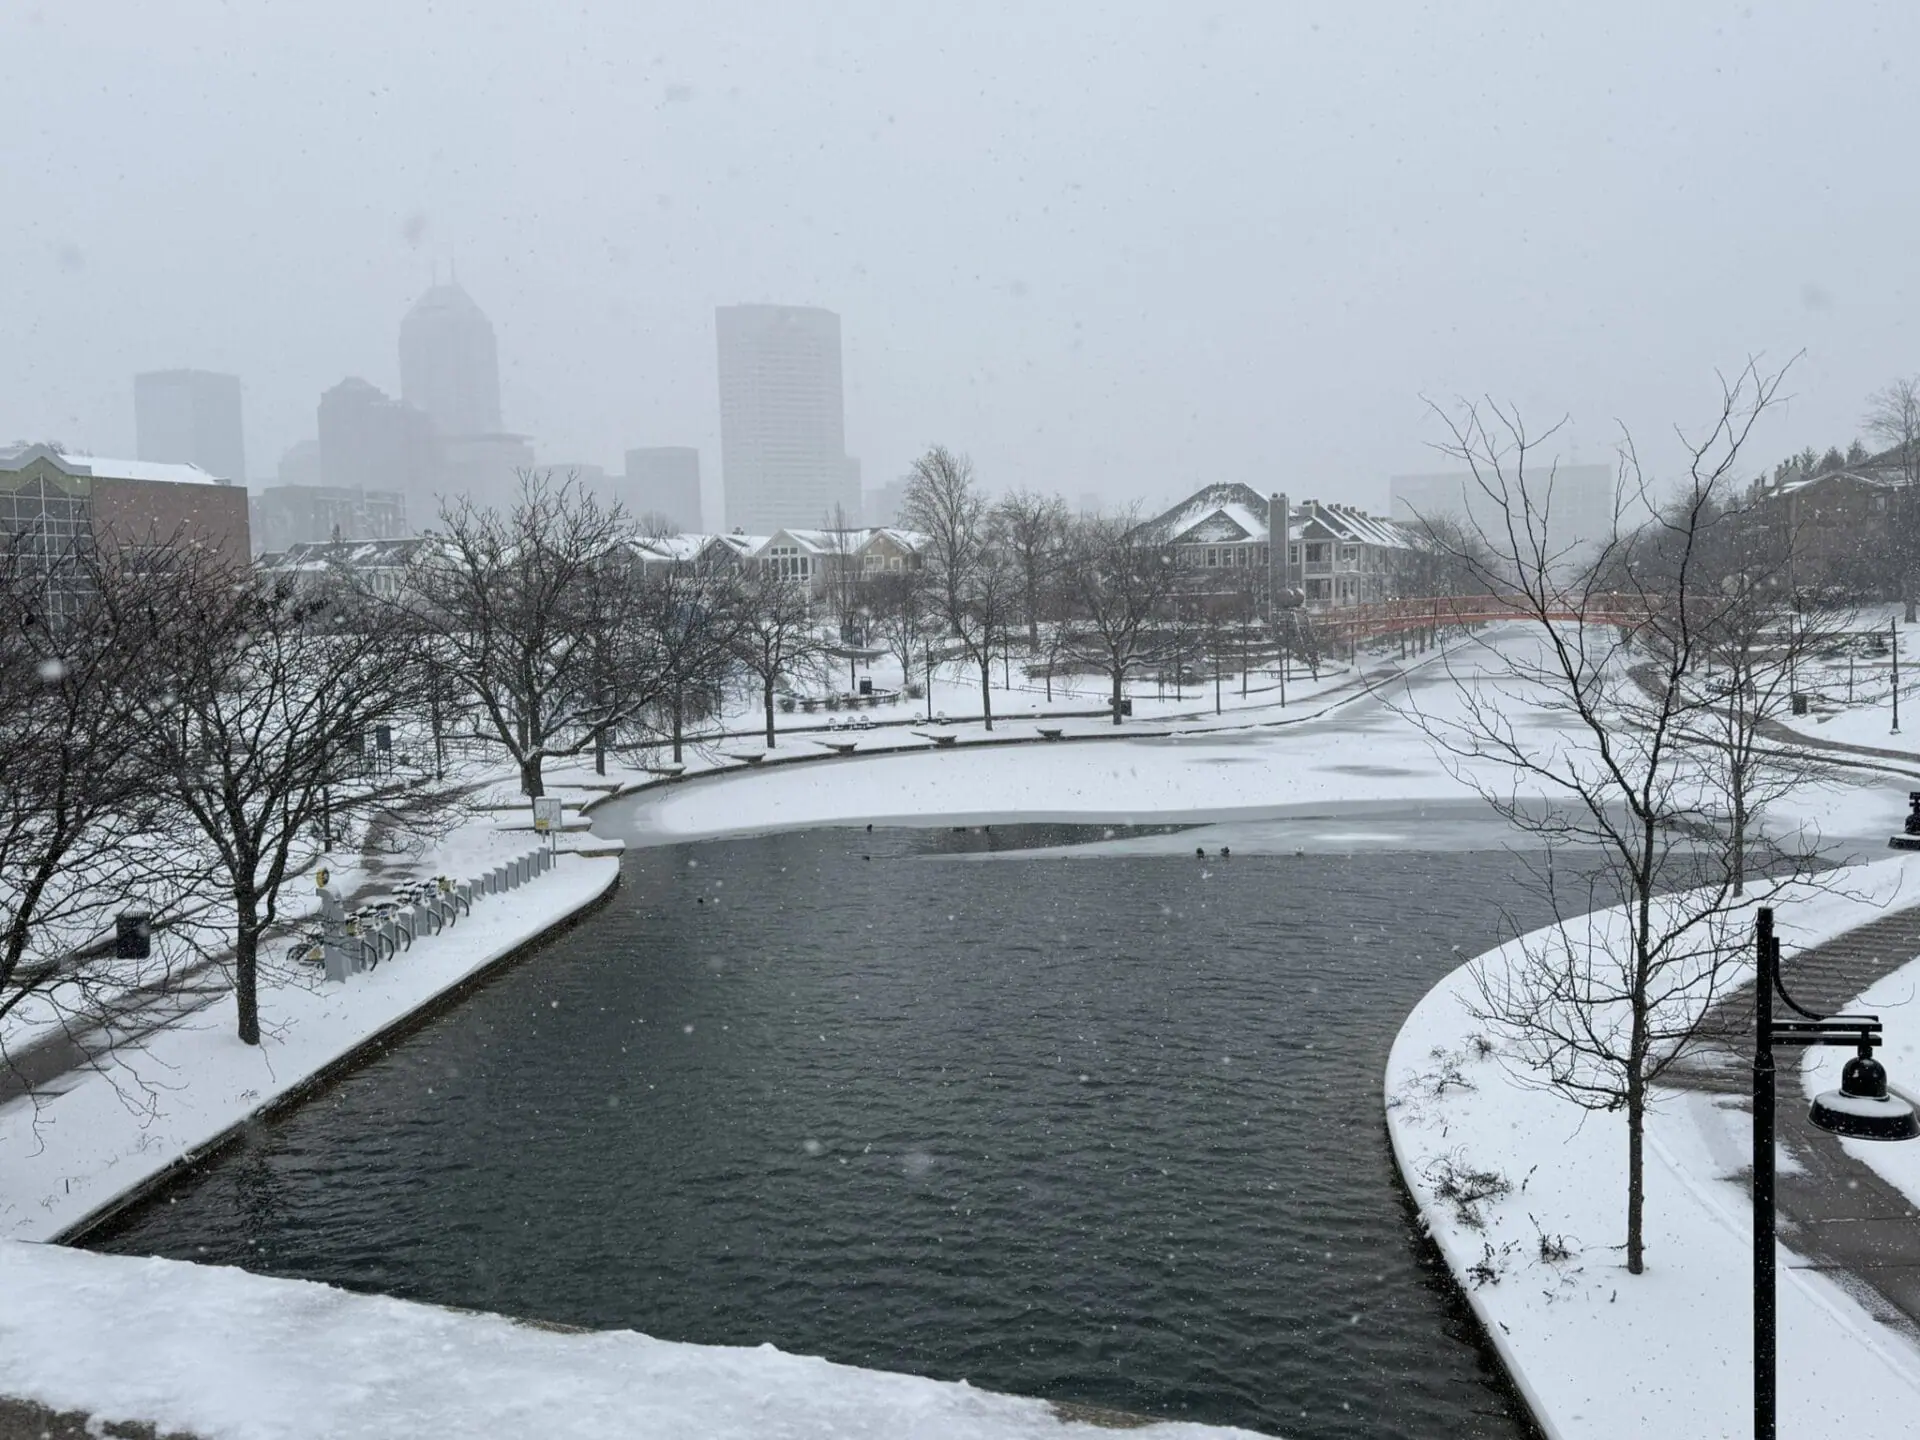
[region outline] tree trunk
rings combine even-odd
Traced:
[[[1732,811],[1730,845],[1730,864],[1733,896],[1744,895],[1745,849],[1745,837],[1747,819],[1743,765],[1737,761],[1731,769]]]
[[[677,764],[682,762],[683,728],[683,699],[681,690],[675,689],[672,713],[672,761]]]
[[[1216,716],[1220,715],[1222,711],[1221,689],[1222,679],[1220,666],[1216,661]]]
[[[260,1041],[257,988],[258,942],[255,895],[243,887],[235,887],[234,896],[238,918],[235,951],[235,987],[239,1038],[247,1045],[258,1045]]]
[[[1637,1012],[1634,1018],[1634,1038],[1629,1049],[1637,1058],[1631,1059],[1627,1087],[1628,1161],[1627,1268],[1630,1274],[1638,1275],[1644,1272],[1644,1161],[1645,1086],[1642,1077],[1643,1064],[1637,1057],[1644,1044],[1645,1018]]]
[[[990,695],[990,651],[983,651],[980,656],[980,672],[982,693],[983,715],[986,730],[991,732],[993,728]]]
[[[596,730],[594,747],[595,759],[595,770],[598,775],[604,776],[606,772],[605,766],[607,749],[606,738],[606,732],[604,727]]]
[[[763,696],[766,737],[766,743],[769,750],[776,748],[775,725],[775,701],[773,680],[770,675],[763,683]]]
[[[1112,690],[1111,699],[1112,723],[1117,726],[1122,723],[1124,667],[1116,667],[1113,671],[1111,677]]]
[[[530,798],[539,798],[544,795],[543,772],[543,756],[536,752],[529,755],[521,761],[519,766],[523,793]]]

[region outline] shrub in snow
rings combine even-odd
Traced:
[[[1455,1218],[1462,1227],[1477,1231],[1485,1229],[1486,1219],[1482,1206],[1512,1193],[1512,1183],[1499,1171],[1474,1168],[1466,1162],[1458,1150],[1440,1156],[1430,1161],[1423,1172],[1436,1198],[1452,1207]]]

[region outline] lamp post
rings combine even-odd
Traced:
[[[1899,673],[1899,636],[1896,622],[1890,618],[1889,624],[1892,673],[1892,718],[1891,733],[1896,734],[1900,733],[1899,717],[1899,693],[1898,689]]]
[[[1799,1005],[1783,988],[1772,908],[1759,909],[1756,931],[1755,1040],[1753,1095],[1753,1367],[1755,1440],[1776,1440],[1775,1113],[1774,1046],[1852,1046],[1858,1053],[1844,1068],[1841,1089],[1822,1093],[1812,1101],[1808,1118],[1820,1128],[1850,1138],[1893,1141],[1915,1139],[1920,1131],[1912,1105],[1887,1091],[1885,1070],[1871,1053],[1883,1043],[1877,1015],[1821,1016]],[[1776,995],[1798,1018],[1775,1021],[1773,1002]]]

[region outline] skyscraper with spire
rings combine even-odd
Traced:
[[[438,469],[430,492],[408,494],[409,514],[430,525],[444,497],[464,497],[479,505],[508,506],[514,498],[518,472],[533,468],[533,451],[526,437],[503,431],[496,338],[492,323],[456,280],[431,285],[401,320],[399,344],[402,399],[429,417],[437,439]]]
[[[432,286],[413,305],[401,322],[399,346],[402,398],[427,414],[442,435],[452,437],[500,433],[502,427],[497,347],[493,325],[463,288],[452,281]]]

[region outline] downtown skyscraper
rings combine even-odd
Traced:
[[[221,479],[242,486],[246,481],[240,382],[236,376],[190,369],[179,369],[143,373],[135,376],[136,458],[146,461],[193,464]]]
[[[837,514],[859,524],[860,494],[858,463],[845,454],[840,324],[837,314],[818,308],[752,304],[720,307],[716,310],[725,525],[760,535],[785,527],[813,528],[833,524]]]

